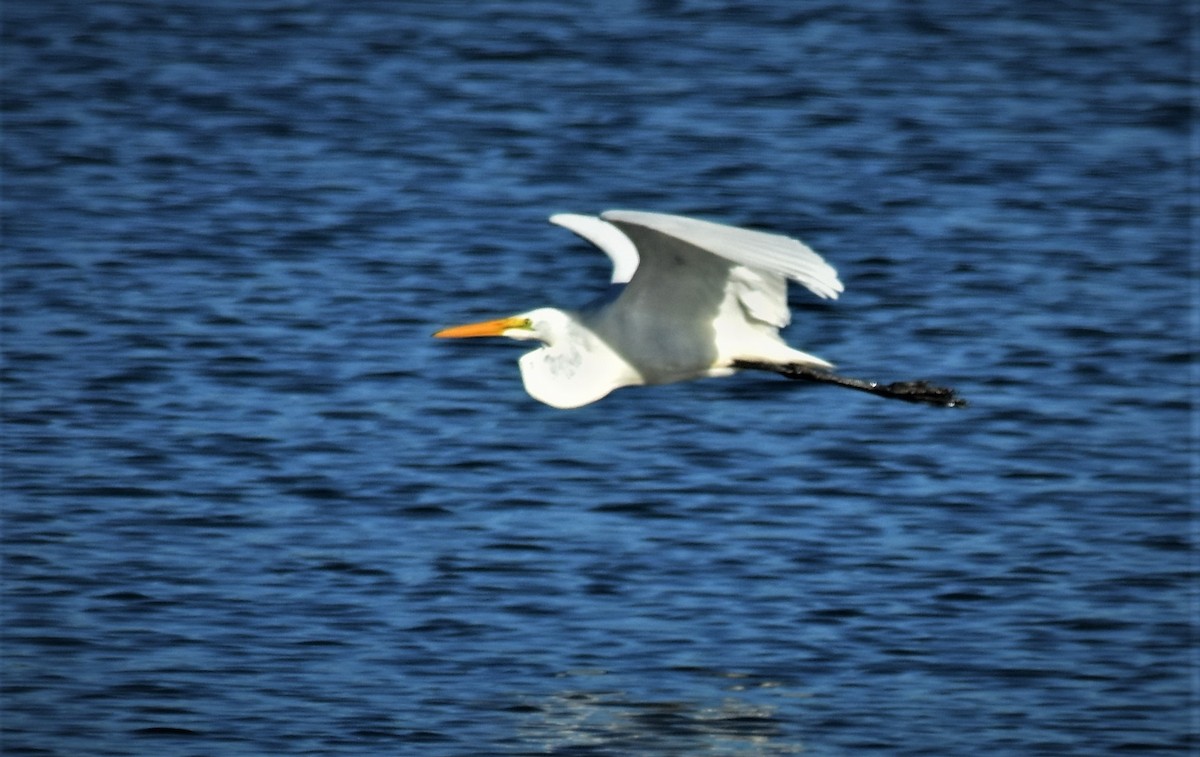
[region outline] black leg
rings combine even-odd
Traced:
[[[831,384],[869,393],[882,397],[902,400],[908,402],[948,407],[963,407],[967,405],[966,400],[958,396],[953,389],[934,385],[926,381],[896,382],[885,384],[842,376],[812,366],[795,363],[779,364],[763,362],[738,360],[733,363],[734,368],[771,371],[792,379]]]

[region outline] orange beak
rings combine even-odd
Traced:
[[[500,336],[506,331],[512,329],[529,329],[529,323],[527,319],[519,317],[504,318],[451,327],[436,332],[433,336],[439,338],[462,338]]]

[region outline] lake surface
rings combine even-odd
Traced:
[[[1196,261],[1186,3],[1172,2],[1035,3],[629,2],[179,2],[3,3],[3,742],[5,755],[951,755],[1193,754],[1197,748]],[[433,341],[436,328],[549,304],[580,305],[604,289],[607,261],[545,216],[619,207],[681,213],[797,235],[837,266],[848,291],[831,304],[794,289],[789,341],[865,378],[937,380],[971,399],[962,411],[920,407],[761,374],[623,391],[577,411],[554,411],[523,393],[515,362],[525,345]]]

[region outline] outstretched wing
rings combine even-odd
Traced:
[[[638,211],[608,211],[602,215],[632,239],[642,257],[639,270],[622,295],[629,310],[654,308],[659,315],[668,310],[682,322],[712,319],[722,303],[737,303],[748,318],[777,329],[789,324],[791,317],[786,295],[786,279],[797,280],[820,297],[835,298],[844,289],[834,269],[812,250],[793,238],[676,216]]]
[[[764,274],[772,274],[796,281],[820,297],[834,299],[844,290],[835,270],[815,252],[799,241],[789,237],[673,215],[629,210],[609,210],[600,217],[617,227],[633,240],[643,255],[649,254],[655,238],[641,230],[646,230],[677,239],[731,262]]]
[[[611,284],[624,284],[630,281],[637,269],[639,261],[638,252],[632,241],[622,231],[612,224],[597,217],[565,213],[551,215],[549,221],[568,229],[597,247],[607,254],[613,265]]]

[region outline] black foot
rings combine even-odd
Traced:
[[[953,388],[941,387],[922,380],[883,384],[842,376],[804,364],[778,364],[754,361],[734,361],[733,368],[765,370],[777,373],[791,379],[827,383],[873,394],[877,396],[915,403],[946,407],[967,407],[967,401],[957,395]]]
[[[964,407],[968,404],[966,400],[958,396],[952,388],[938,386],[923,380],[904,382],[895,382],[884,385],[877,385],[875,390],[866,390],[878,395],[910,402],[946,407]]]

